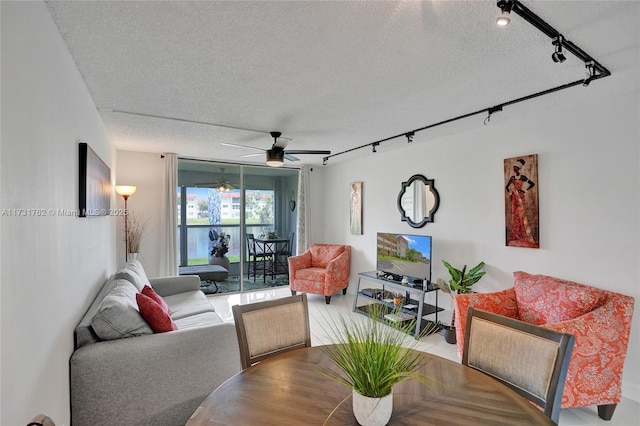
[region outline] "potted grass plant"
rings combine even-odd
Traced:
[[[409,336],[415,327],[415,320],[394,323],[385,320],[384,315],[390,312],[388,307],[380,304],[372,304],[369,316],[329,319],[329,339],[333,345],[323,347],[324,351],[338,368],[340,372],[330,369],[322,369],[321,373],[352,390],[328,416],[327,421],[336,409],[350,397],[352,397],[354,415],[359,424],[365,426],[387,425],[392,413],[393,399],[393,385],[406,381],[417,381],[427,386],[432,382],[432,378],[419,372],[426,360],[421,353],[414,350],[417,340]],[[437,325],[431,324],[423,330],[423,335],[431,333]]]
[[[487,273],[481,269],[486,265],[482,262],[467,271],[467,265],[464,265],[462,269],[458,269],[454,267],[448,262],[443,260],[444,266],[448,269],[451,279],[447,282],[439,278],[435,281],[440,290],[450,295],[453,301],[456,294],[462,294],[472,292],[471,287],[481,279]],[[455,309],[453,309],[450,325],[442,325],[443,334],[446,341],[451,344],[456,344],[455,313]]]

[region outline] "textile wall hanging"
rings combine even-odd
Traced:
[[[505,229],[507,246],[518,247],[539,248],[539,215],[538,192],[538,165],[537,154],[515,157],[504,160],[505,204]]]
[[[350,184],[350,228],[351,234],[358,235],[362,235],[362,182],[355,182]]]

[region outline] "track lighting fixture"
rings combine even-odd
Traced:
[[[512,12],[551,39],[555,50],[551,57],[555,63],[563,63],[566,59],[566,52],[570,53],[586,65],[586,77],[582,80],[577,80],[558,86],[506,101],[497,105],[473,111],[421,127],[408,132],[401,133],[371,142],[340,152],[329,155],[322,160],[324,166],[328,159],[335,156],[366,148],[371,146],[373,154],[377,152],[376,147],[382,143],[397,138],[406,137],[408,143],[413,142],[413,137],[416,133],[481,114],[487,114],[483,124],[489,125],[493,114],[500,111],[504,108],[518,103],[527,101],[579,85],[588,86],[591,81],[612,75],[610,71],[570,40],[566,40],[562,34],[525,6],[518,0],[497,0],[496,5],[501,11],[501,16],[496,19],[497,26],[507,26],[511,20],[510,16]]]
[[[323,159],[322,165],[325,166],[327,165],[328,159],[329,158],[325,157]]]
[[[510,15],[512,9],[513,3],[511,0],[500,0],[497,5],[501,10],[501,14],[496,20],[496,25],[500,27],[504,27],[508,26],[511,20]]]
[[[565,61],[566,60],[566,56],[564,54],[562,50],[563,41],[563,37],[564,36],[560,35],[554,39],[552,43],[555,47],[555,51],[552,55],[552,57],[553,61],[557,63],[561,63]]]
[[[502,105],[496,105],[498,106],[491,107],[487,109],[487,112],[488,114],[484,121],[484,125],[486,126],[486,125],[490,124],[491,117],[493,113],[502,111]]]
[[[589,86],[590,82],[594,79],[595,75],[595,66],[594,61],[589,61],[585,63],[586,70],[585,73],[585,78],[583,81],[582,85],[585,87]]]
[[[405,134],[408,143],[412,143],[413,142],[413,138],[415,134],[416,133],[412,131]]]

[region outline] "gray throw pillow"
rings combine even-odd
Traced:
[[[110,340],[147,334],[152,334],[153,332],[139,312],[135,296],[138,292],[133,284],[126,280],[118,278],[116,287],[104,298],[97,312],[93,317],[91,321],[91,326],[98,337],[102,340]]]
[[[140,293],[146,284],[152,287],[147,277],[143,267],[141,263],[137,260],[134,260],[127,262],[124,268],[115,274],[115,279],[123,279],[128,281],[134,285],[137,289]],[[134,300],[135,302],[135,295]]]

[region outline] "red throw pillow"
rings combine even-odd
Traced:
[[[177,327],[171,318],[162,308],[159,304],[149,297],[141,293],[136,293],[136,299],[140,313],[144,319],[155,333],[159,333],[177,330]]]
[[[514,284],[519,316],[521,320],[537,325],[550,324],[561,322],[576,318],[593,310],[599,303],[602,293],[599,289],[582,284],[543,275],[532,275],[522,271],[516,271],[514,275]]]
[[[153,288],[147,285],[145,285],[142,290],[141,293],[149,297],[159,304],[168,315],[171,315],[171,311],[169,306],[168,305],[161,296],[158,295]]]

